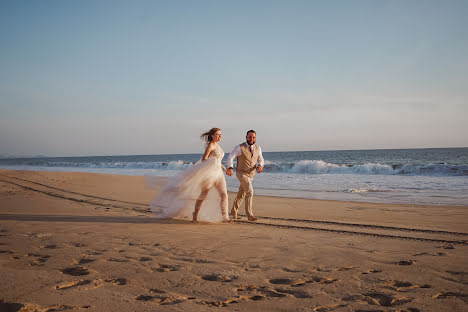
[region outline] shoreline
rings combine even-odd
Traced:
[[[219,306],[227,311],[252,310],[285,311],[296,310],[343,311],[371,310],[392,311],[465,311],[468,307],[467,281],[468,245],[468,207],[366,203],[259,196],[254,196],[253,211],[260,219],[256,222],[241,221],[225,224],[155,219],[146,207],[158,191],[146,188],[144,177],[74,172],[14,171],[0,170],[0,280],[0,310],[27,311],[39,310],[106,311],[124,310],[133,311],[211,311]],[[230,206],[235,194],[228,193]]]
[[[326,199],[307,197],[306,195],[302,196],[297,195],[305,192],[301,190],[267,189],[263,189],[260,187],[254,187],[254,192],[262,191],[269,194],[261,194],[255,193],[254,196],[258,196],[278,198],[299,199],[319,201],[326,201],[354,203],[383,204],[398,205],[421,206],[451,207],[464,207],[468,208],[468,204],[458,204],[436,203],[407,203],[381,199],[379,201],[374,198],[353,200],[349,199]],[[23,172],[39,172],[62,173],[72,173],[95,174],[138,177],[145,177],[145,175],[124,174],[101,172],[82,171],[76,170],[77,171],[69,170],[48,170],[36,170],[14,169],[10,169],[0,168],[0,172],[4,171]],[[277,192],[285,192],[283,191],[294,193],[293,195],[284,194],[276,195],[271,194]],[[166,180],[172,176],[159,176],[153,175],[151,176]],[[235,194],[236,190],[230,191],[228,185],[228,193]],[[102,169],[104,172],[106,169]]]

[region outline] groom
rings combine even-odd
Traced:
[[[246,137],[246,142],[237,145],[229,155],[226,162],[228,168],[226,172],[227,176],[232,176],[233,172],[233,161],[236,156],[237,158],[237,165],[236,176],[240,182],[240,186],[236,198],[235,198],[231,212],[233,219],[240,219],[237,214],[240,205],[245,197],[245,210],[249,221],[255,221],[259,218],[255,217],[252,212],[252,199],[253,195],[252,180],[256,172],[261,173],[263,170],[264,160],[260,146],[256,145],[256,132],[253,130],[248,130]]]

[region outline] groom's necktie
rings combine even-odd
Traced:
[[[251,144],[249,147],[251,155],[252,158],[253,156],[253,147]]]

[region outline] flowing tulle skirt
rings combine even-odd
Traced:
[[[226,183],[222,169],[220,160],[214,157],[211,157],[203,161],[199,161],[189,168],[175,176],[170,178],[167,184],[150,204],[150,208],[157,218],[163,218],[192,219],[194,210],[195,204],[198,199],[205,199],[202,205],[197,220],[213,222],[218,222],[229,219],[228,215]],[[151,186],[151,176],[146,176],[147,183]],[[208,194],[202,194],[205,189],[209,189]]]

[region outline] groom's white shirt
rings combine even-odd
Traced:
[[[226,164],[227,168],[233,167],[233,164],[234,158],[240,156],[242,153],[240,146],[241,145],[236,145],[232,151],[229,155],[226,161]],[[262,151],[260,147],[254,144],[251,146],[256,146],[258,153],[257,166],[265,167],[264,166],[264,159],[262,155]],[[248,147],[249,147],[248,143],[244,141],[243,145],[244,144]]]

